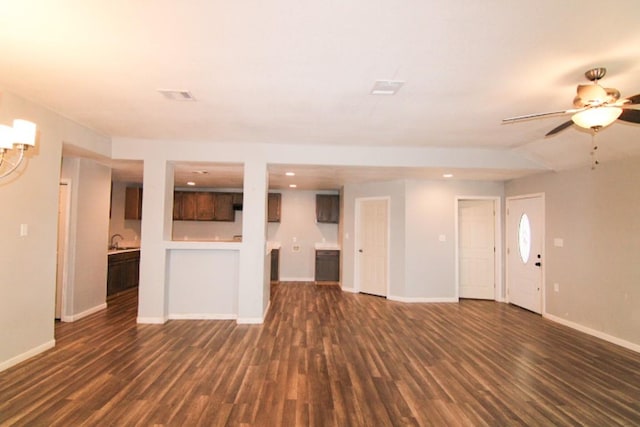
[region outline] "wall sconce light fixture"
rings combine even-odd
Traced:
[[[23,161],[25,151],[30,147],[35,146],[36,132],[36,124],[27,120],[15,119],[12,126],[4,125],[0,124],[0,178],[4,178],[14,172]]]

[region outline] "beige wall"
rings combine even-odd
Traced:
[[[358,198],[367,197],[388,197],[390,201],[390,256],[389,265],[390,275],[389,298],[404,301],[423,302],[434,301],[457,301],[456,279],[455,240],[456,196],[498,197],[502,199],[504,191],[502,182],[447,181],[443,180],[425,181],[410,180],[403,181],[347,185],[344,189],[344,245],[342,282],[344,288],[350,289],[354,288],[355,264],[354,255],[355,205]],[[445,241],[439,240],[442,235]]]
[[[2,240],[0,246],[0,323],[0,371],[54,345],[54,319],[57,233],[58,190],[63,142],[92,148],[102,152],[109,152],[110,140],[48,110],[4,91],[0,98],[0,121],[7,124],[17,117],[33,121],[38,125],[37,145],[29,154],[29,160],[22,174],[0,182],[0,198],[2,205],[0,212],[0,233]],[[20,237],[19,232],[21,224],[28,224],[28,235]]]
[[[545,244],[546,260],[546,311],[550,315],[574,324],[635,344],[640,345],[640,248],[640,157],[618,161],[604,162],[593,171],[589,167],[565,172],[542,174],[506,182],[506,196],[545,192],[546,240]],[[554,246],[554,239],[563,239],[563,247]],[[559,291],[554,292],[554,283],[558,283]]]
[[[139,246],[141,230],[141,220],[128,220],[124,218],[125,198],[127,183],[123,182],[112,182],[111,205],[111,214],[109,222],[109,236],[115,234],[119,234],[123,236],[124,241],[120,246]]]
[[[503,197],[504,189],[502,182],[442,181],[408,181],[406,187],[406,289],[405,296],[411,298],[426,298],[450,300],[457,300],[456,265],[456,243],[455,238],[456,222],[456,197]],[[444,242],[439,239],[444,236]]]

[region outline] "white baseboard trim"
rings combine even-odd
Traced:
[[[640,345],[635,343],[630,342],[594,329],[585,326],[562,318],[551,314],[545,313],[543,317],[560,324],[596,337],[636,352],[640,353]]]
[[[23,353],[5,361],[0,363],[0,372],[1,372],[20,363],[37,355],[54,347],[56,342],[54,339],[31,349]]]
[[[267,306],[264,311],[263,316],[259,318],[239,317],[236,319],[236,323],[239,324],[263,324],[271,305],[271,301],[269,299]]]
[[[137,317],[136,322],[139,324],[162,324],[166,323],[167,318],[151,317]]]
[[[233,320],[237,319],[237,314],[225,314],[203,313],[172,313],[174,314],[169,314],[168,319],[173,320]]]
[[[347,287],[341,287],[342,291],[352,293],[358,293],[358,292],[355,288]]]
[[[238,323],[236,324],[263,324],[264,322],[264,318],[237,318],[236,322]]]
[[[391,296],[387,296],[387,299],[393,301],[407,303],[457,303],[459,302],[458,298],[453,297],[435,298],[413,297],[403,297],[395,296],[389,295]]]
[[[265,318],[266,318],[271,306],[271,302],[270,298],[264,311],[263,318],[263,322]]]
[[[76,321],[107,308],[107,302],[91,308],[80,313],[72,315],[66,316],[61,316],[61,321],[66,322],[72,322]]]
[[[281,282],[313,282],[316,280],[312,277],[282,277],[278,280]]]

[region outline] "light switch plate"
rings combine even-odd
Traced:
[[[554,238],[554,246],[557,247],[563,247],[563,243],[564,243],[562,238]]]
[[[20,224],[20,236],[23,237],[28,235],[28,224]]]

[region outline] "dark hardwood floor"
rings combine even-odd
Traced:
[[[297,284],[274,284],[271,306],[265,325],[238,325],[233,321],[170,321],[164,325],[136,325],[137,294],[129,291],[110,300],[108,309],[74,323],[56,325],[57,347],[0,374],[0,425],[56,426],[151,425],[182,426],[254,425],[267,426],[355,426],[434,425],[438,426],[585,425],[591,426],[640,425],[640,355],[546,320],[536,315],[507,304],[465,300],[458,304],[402,304],[371,296],[342,293],[338,287]]]

